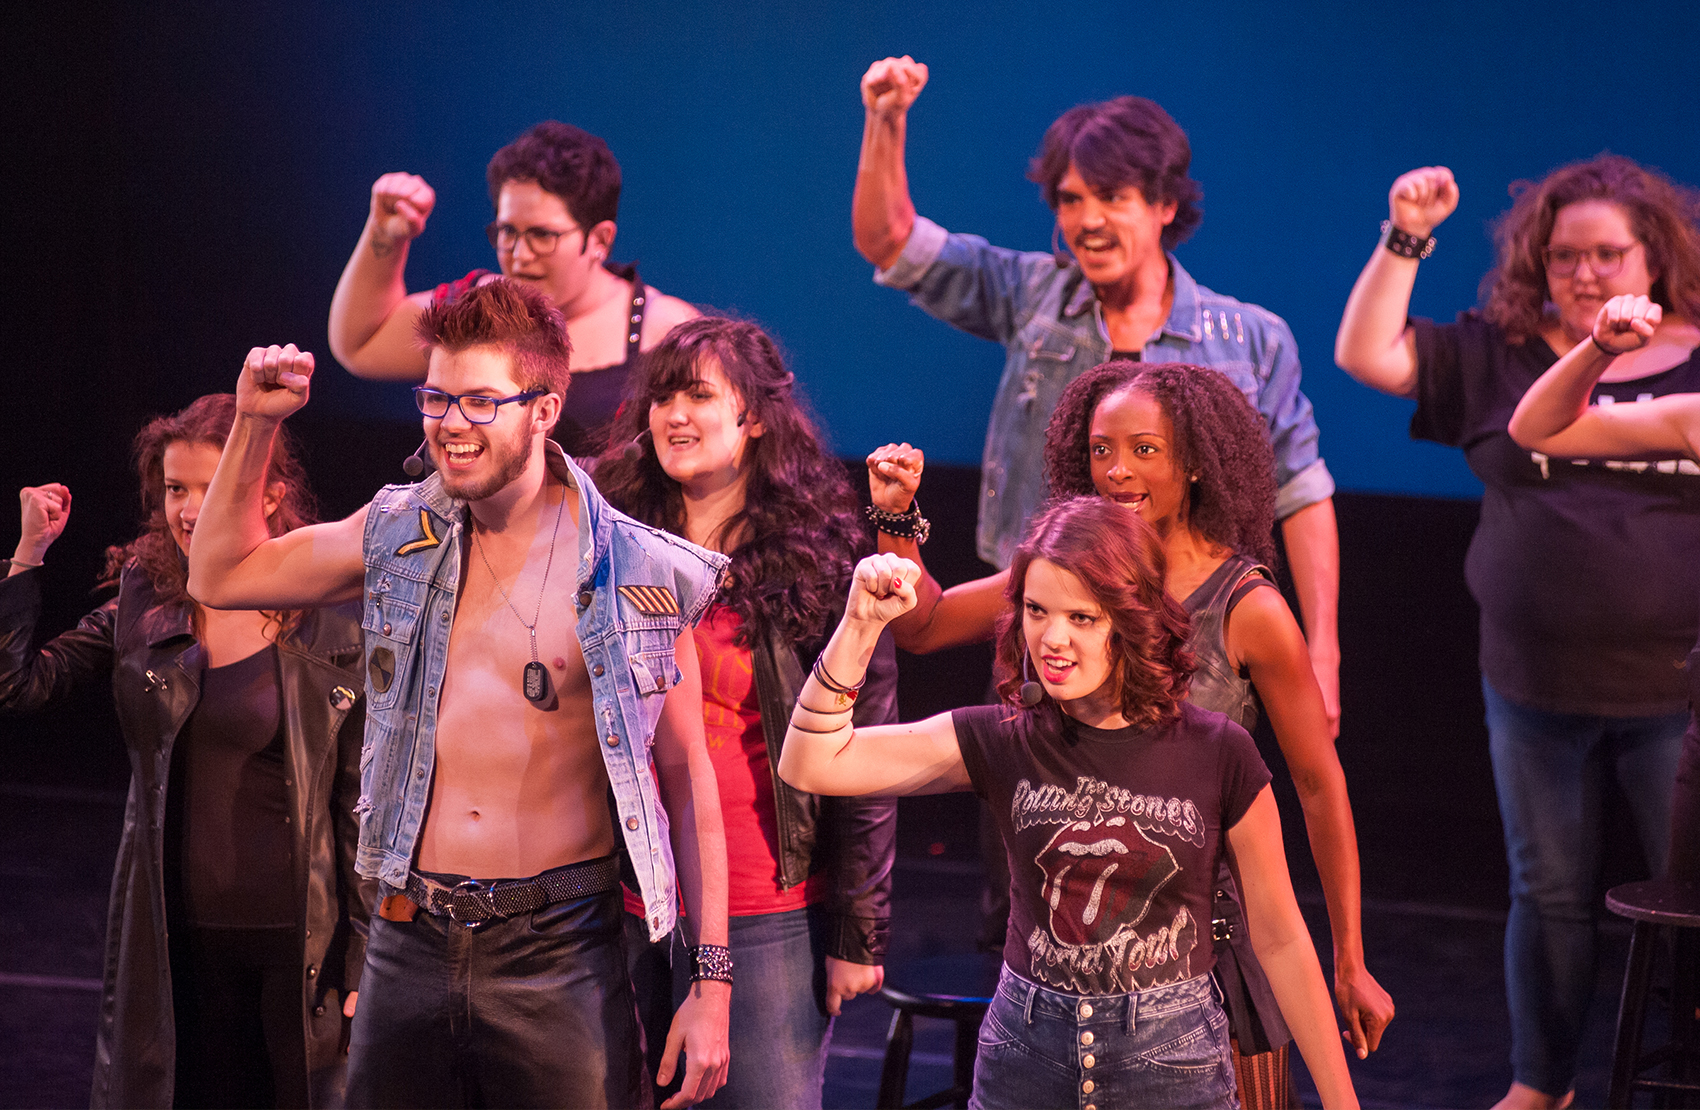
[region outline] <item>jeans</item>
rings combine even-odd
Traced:
[[[1042,1107],[1095,1107],[1233,1108],[1237,1106],[1227,1023],[1208,975],[1123,995],[1085,996],[1050,991],[1019,976],[1006,965],[981,1030],[970,1107],[991,1110]]]
[[[802,908],[798,911],[729,917],[729,945],[735,964],[735,983],[731,1001],[729,1033],[731,1064],[727,1085],[700,1106],[711,1110],[820,1109],[832,1020],[825,1011],[825,923],[821,915]],[[669,946],[663,942],[652,946],[634,970],[635,980],[654,982],[658,966],[664,969]],[[689,959],[680,947],[672,947],[673,1001],[675,1008],[689,988]],[[646,1025],[653,1041],[658,1030],[664,1035],[670,1015],[655,1015],[659,992],[651,988],[644,1000]],[[650,1065],[653,1069],[659,1058],[652,1052]]]
[[[1688,714],[1628,718],[1546,712],[1505,701],[1484,679],[1483,689],[1492,760],[1510,871],[1511,906],[1505,938],[1505,977],[1512,1029],[1513,1079],[1552,1096],[1562,1096],[1573,1084],[1577,1053],[1594,985],[1603,795],[1608,779],[1615,778],[1628,800],[1645,856],[1654,875],[1664,870],[1669,837],[1673,778]]]
[[[474,929],[420,911],[407,923],[372,917],[359,1001],[351,1032],[348,1106],[353,1107],[648,1107],[652,1100],[642,1058],[642,1040],[626,966],[620,893],[616,890],[556,903]],[[452,885],[457,876],[431,876]]]

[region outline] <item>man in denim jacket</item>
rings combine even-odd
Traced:
[[[292,346],[251,351],[238,384],[238,417],[200,517],[190,592],[212,607],[302,608],[362,598],[369,714],[361,771],[359,872],[382,882],[351,1040],[349,1104],[634,1106],[651,1100],[621,937],[620,870],[629,861],[652,938],[668,935],[678,918],[674,886],[682,890],[698,976],[669,1033],[660,1080],[671,1078],[681,1046],[688,1064],[677,1107],[708,1097],[724,1082],[727,1060],[726,859],[716,785],[703,738],[698,664],[690,629],[710,600],[726,560],[617,514],[548,437],[567,389],[567,339],[561,314],[538,293],[501,279],[423,315],[419,330],[430,354],[426,384],[417,391],[436,474],[417,485],[389,487],[349,519],[267,538],[265,458],[282,419],[305,403],[314,360]]]
[[[1208,366],[1229,376],[1267,420],[1277,462],[1278,514],[1304,620],[1311,660],[1334,727],[1338,726],[1338,540],[1332,501],[1334,483],[1320,455],[1312,406],[1299,390],[1300,367],[1291,331],[1278,316],[1199,286],[1170,251],[1200,223],[1199,186],[1188,175],[1190,148],[1184,133],[1157,104],[1134,96],[1072,109],[1051,126],[1030,172],[1056,214],[1058,232],[1073,256],[992,247],[981,237],[950,233],[914,212],[904,162],[907,111],[926,83],[927,68],[907,56],[876,61],[861,81],[866,119],[853,205],[853,233],[858,250],[877,267],[876,282],[908,291],[914,304],[949,324],[1006,346],[1006,362],[993,407],[984,456],[978,532],[979,555],[1004,568],[1045,494],[1040,462],[1046,425],[1062,391],[1078,374],[1114,356],[1153,362],[1179,361]]]

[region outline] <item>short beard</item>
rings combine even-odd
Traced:
[[[471,502],[481,501],[494,495],[518,479],[524,472],[530,460],[530,436],[526,429],[527,425],[523,425],[505,442],[490,437],[486,440],[485,451],[496,463],[496,472],[485,479],[461,478],[439,464],[438,469],[444,491],[456,499]],[[441,451],[439,447],[433,442],[433,451]]]

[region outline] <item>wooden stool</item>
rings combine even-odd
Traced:
[[[1652,880],[1621,885],[1607,892],[1606,905],[1612,912],[1635,921],[1622,993],[1607,1106],[1615,1108],[1630,1108],[1636,1090],[1656,1091],[1659,1106],[1671,1105],[1670,1095],[1687,1093],[1686,1105],[1700,1107],[1700,1022],[1695,1021],[1697,931],[1700,927],[1700,886],[1667,880]],[[1673,932],[1673,960],[1670,999],[1670,1043],[1643,1054],[1641,1042],[1655,954],[1662,926]],[[1668,1063],[1669,1079],[1643,1078],[1643,1074]]]
[[[875,1106],[881,1110],[927,1110],[947,1106],[966,1107],[971,1091],[979,1028],[991,1001],[1002,959],[975,954],[917,960],[898,968],[896,976],[912,987],[955,985],[955,991],[903,990],[886,985],[878,995],[894,1008]],[[954,1023],[953,1086],[912,1103],[903,1102],[914,1040],[913,1022],[916,1017],[947,1020]]]

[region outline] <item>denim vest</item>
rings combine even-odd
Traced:
[[[578,639],[590,679],[601,750],[626,848],[638,883],[652,940],[670,933],[677,919],[675,867],[650,749],[665,696],[680,677],[674,658],[675,638],[698,620],[713,596],[727,559],[627,517],[610,507],[584,473],[550,440],[546,445],[550,470],[578,494],[579,516],[575,587]],[[369,507],[364,534],[367,725],[361,761],[360,840],[356,869],[395,890],[404,887],[426,811],[431,787],[439,700],[460,579],[468,504],[446,495],[436,474],[417,484],[384,487]],[[621,594],[620,587],[651,587]]]
[[[1030,519],[1045,499],[1042,455],[1046,428],[1063,390],[1079,375],[1109,358],[1111,347],[1095,293],[1074,261],[1060,268],[1053,255],[994,247],[978,236],[951,233],[919,216],[901,255],[889,269],[875,272],[876,283],[908,291],[912,302],[936,318],[1006,347],[1006,363],[994,400],[982,465],[978,539],[979,557],[999,567],[1007,567]],[[1335,484],[1320,456],[1312,405],[1300,391],[1300,365],[1289,326],[1274,313],[1203,288],[1168,254],[1174,301],[1169,318],[1140,353],[1145,362],[1185,362],[1214,368],[1229,377],[1267,421],[1276,462],[1279,518],[1332,496]]]

